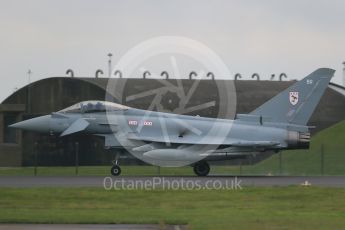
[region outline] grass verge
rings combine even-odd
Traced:
[[[188,224],[190,229],[299,229],[342,229],[345,225],[345,211],[344,188],[333,188],[301,187],[293,186],[291,187],[278,187],[260,188],[246,187],[241,190],[193,190],[189,191],[155,190],[151,191],[139,190],[108,191],[98,188],[0,188],[0,223],[118,223],[129,223]]]

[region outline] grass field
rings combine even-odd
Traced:
[[[142,175],[149,176],[160,175],[169,176],[190,175],[194,175],[192,167],[168,168],[160,168],[153,166],[121,166],[122,170],[122,175],[129,176],[133,176]],[[38,167],[37,175],[46,176],[56,175],[61,176],[65,176],[76,175],[75,167]],[[110,166],[83,166],[78,168],[78,175],[85,176],[93,175],[102,176],[110,176]],[[34,167],[15,167],[13,168],[0,168],[0,175],[34,175]],[[226,170],[235,170],[230,167],[216,167],[217,170],[225,171]]]
[[[98,188],[0,188],[0,223],[158,223],[162,225],[167,224],[188,224],[189,229],[335,229],[343,229],[345,225],[345,201],[344,197],[345,189],[339,188],[297,187],[281,187],[259,188],[246,187],[241,190],[198,190],[186,191],[157,190],[151,191],[133,190],[108,191]]]

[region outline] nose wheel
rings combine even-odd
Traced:
[[[117,159],[115,162],[115,160],[111,163],[113,163],[113,166],[111,168],[111,174],[114,176],[119,176],[121,173],[121,169],[119,165],[118,164]]]
[[[114,176],[119,176],[121,174],[121,170],[120,166],[117,165],[113,165],[115,166],[112,166],[111,170],[111,174]]]
[[[194,171],[195,174],[199,176],[206,176],[208,175],[210,171],[210,167],[208,163],[205,161],[202,161],[195,163],[193,167]]]

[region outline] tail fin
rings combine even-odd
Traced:
[[[269,117],[272,122],[276,122],[291,123],[301,125],[306,125],[321,98],[331,79],[334,74],[335,70],[326,68],[320,68],[315,71],[303,79],[297,82],[262,105],[249,114],[265,117]]]

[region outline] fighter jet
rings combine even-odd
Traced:
[[[168,166],[191,165],[198,176],[208,176],[210,169],[209,162],[215,160],[222,160],[267,152],[277,152],[287,149],[309,149],[310,135],[310,128],[307,123],[320,100],[335,71],[327,68],[322,68],[315,71],[303,79],[297,82],[248,114],[237,114],[235,120],[182,115],[176,114],[142,110],[111,102],[101,101],[87,101],[78,103],[72,106],[52,114],[31,119],[14,124],[10,126],[18,129],[58,135],[62,137],[79,133],[101,136],[105,141],[105,148],[125,148],[135,156],[153,164]],[[120,175],[121,171],[118,161],[114,161],[110,173],[115,176]]]

